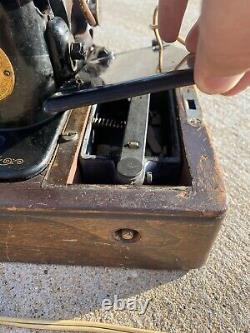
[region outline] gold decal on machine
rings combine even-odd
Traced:
[[[18,165],[21,165],[25,163],[24,159],[20,158],[16,159],[16,158],[7,157],[3,158],[4,157],[0,156],[0,166]]]
[[[15,76],[13,67],[8,57],[2,49],[0,47],[0,101],[4,100],[5,99],[12,94],[15,84]]]

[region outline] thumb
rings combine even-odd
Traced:
[[[225,64],[222,60],[217,63],[211,59],[209,55],[206,51],[206,45],[203,44],[202,41],[199,41],[198,46],[195,67],[195,80],[196,84],[200,90],[208,94],[225,94],[233,89],[241,80],[244,76],[245,72],[243,71],[233,75],[229,73]]]

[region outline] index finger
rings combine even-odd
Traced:
[[[159,28],[162,39],[166,41],[167,42],[173,42],[177,40],[181,26],[184,14],[187,6],[188,0],[159,0]]]

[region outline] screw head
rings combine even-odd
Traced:
[[[140,143],[137,141],[131,141],[127,143],[126,147],[128,147],[130,149],[136,150],[140,148]]]
[[[141,237],[138,231],[131,229],[127,229],[123,228],[125,229],[120,229],[115,232],[114,234],[114,238],[118,241],[122,242],[123,243],[135,243],[141,239]]]
[[[195,127],[198,127],[202,125],[202,121],[198,118],[193,118],[190,120],[190,124]]]
[[[11,76],[11,72],[8,70],[4,70],[4,72],[3,72],[5,76],[9,76],[7,77]]]
[[[63,142],[67,142],[74,141],[78,139],[78,133],[74,131],[68,131],[70,132],[66,132],[61,135],[61,141]]]
[[[126,229],[122,230],[121,235],[121,236],[123,240],[131,240],[133,239],[135,234],[133,230]]]

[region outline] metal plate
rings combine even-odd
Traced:
[[[183,100],[184,106],[186,113],[187,117],[187,121],[190,125],[194,127],[198,127],[202,126],[203,122],[202,112],[201,107],[199,103],[198,97],[196,93],[195,89],[194,89],[190,87],[182,87],[181,89]]]
[[[10,61],[8,57],[2,49],[0,49],[0,101],[4,100],[5,99],[12,94],[15,84],[15,75],[14,70]]]
[[[79,107],[109,102],[143,95],[177,88],[178,87],[189,86],[194,83],[193,72],[193,66],[194,58],[183,46],[171,45],[166,45],[162,54],[158,49],[150,47],[123,53],[110,55],[110,54],[100,58],[89,59],[85,67],[79,74],[79,78],[83,83],[72,89],[72,86],[67,87],[55,94],[44,103],[44,111],[48,113],[54,114]]]

